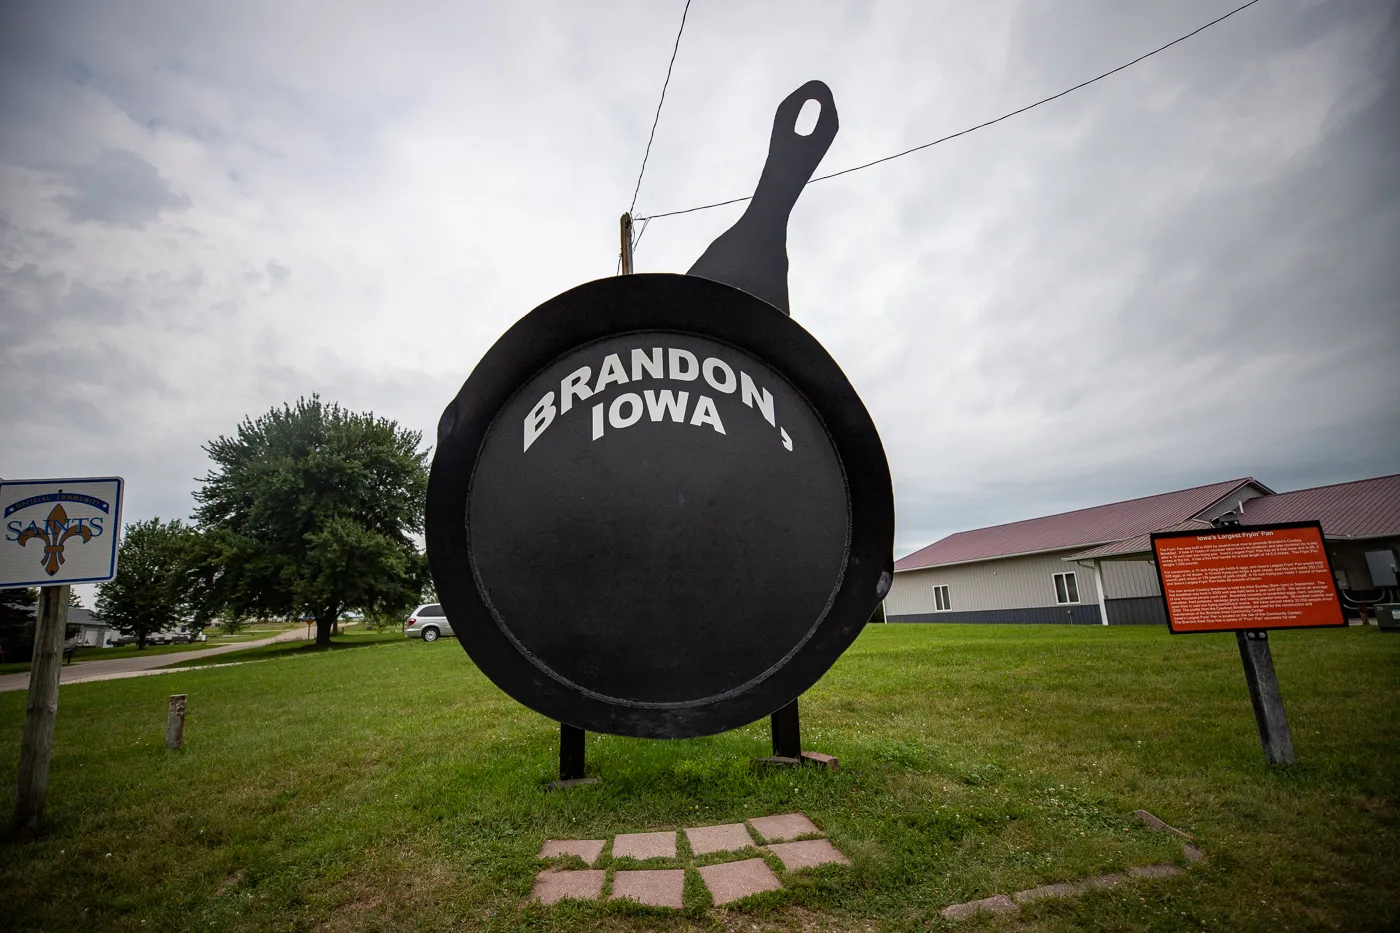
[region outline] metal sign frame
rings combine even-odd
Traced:
[[[1228,526],[1212,529],[1174,531],[1152,533],[1151,540],[1154,558],[1153,562],[1167,615],[1170,633],[1187,635],[1226,632],[1261,632],[1271,630],[1283,630],[1344,627],[1347,623],[1341,608],[1340,597],[1320,521],[1299,521],[1245,526]],[[1186,627],[1178,629],[1173,619],[1166,580],[1161,567],[1160,553],[1157,548],[1157,541],[1164,539],[1189,538],[1208,538],[1298,528],[1316,529],[1321,547],[1322,559],[1326,567],[1328,584],[1337,608],[1338,622],[1306,625],[1273,625],[1257,622],[1228,627],[1214,627],[1210,628]]]
[[[124,479],[118,476],[6,480],[0,481],[0,503],[6,499],[5,490],[17,487],[48,487],[52,492],[36,492],[29,499],[37,500],[31,505],[24,507],[25,498],[8,504],[0,515],[0,547],[9,547],[18,543],[16,538],[26,531],[12,527],[21,521],[12,516],[21,509],[51,502],[58,508],[65,502],[72,504],[87,504],[85,494],[64,493],[60,487],[71,487],[78,484],[115,483],[113,498],[101,517],[105,519],[100,535],[109,538],[110,553],[106,571],[94,576],[73,577],[64,575],[61,567],[54,572],[36,579],[0,579],[0,587],[11,588],[107,582],[115,577],[122,529],[121,517],[124,500]],[[64,552],[71,540],[85,547],[91,545],[91,539],[99,536],[66,526],[62,534],[48,528],[49,515],[44,517],[45,527],[39,535],[30,535],[29,540],[43,541],[46,551],[54,551],[55,566],[67,562]],[[4,573],[6,562],[0,562],[0,574]]]

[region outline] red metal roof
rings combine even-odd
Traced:
[[[895,570],[900,571],[989,559],[1006,556],[1096,545],[1144,534],[1186,521],[1247,484],[1263,485],[1249,477],[1049,516],[956,533],[896,561]],[[1252,510],[1254,499],[1245,508]]]
[[[1330,538],[1339,537],[1400,536],[1400,474],[1295,491],[1249,500],[1239,517],[1242,525],[1255,525],[1279,522],[1319,520],[1322,524],[1324,535]]]
[[[1152,553],[1151,533],[1146,533],[1110,543],[1065,557],[1064,560],[1073,561],[1133,556]],[[1215,527],[1211,522],[1197,519],[1189,519],[1184,522],[1158,529],[1163,532],[1174,531],[1207,530]]]

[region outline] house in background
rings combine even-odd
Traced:
[[[69,640],[81,647],[108,647],[120,634],[104,622],[91,611],[81,607],[69,607],[67,624],[70,630],[75,627],[79,629],[78,633]]]
[[[1212,527],[1214,522],[1230,514],[1243,525],[1310,520],[1320,521],[1344,599],[1353,606],[1396,599],[1400,594],[1395,575],[1396,552],[1400,547],[1400,474],[1282,494],[1249,477],[1044,517],[953,534],[896,562],[894,582],[884,604],[888,622],[960,622],[1106,624],[1165,624],[1166,618],[1150,547],[1151,532]]]

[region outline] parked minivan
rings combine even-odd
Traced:
[[[425,604],[418,607],[408,618],[405,633],[406,637],[420,637],[426,642],[436,641],[440,636],[452,634],[452,630],[440,604]]]

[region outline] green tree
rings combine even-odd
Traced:
[[[0,663],[4,663],[31,660],[37,603],[37,588],[22,587],[0,590]]]
[[[242,628],[245,618],[228,608],[231,600],[228,590],[234,580],[227,571],[225,543],[228,535],[196,527],[185,537],[183,549],[183,562],[188,599],[189,617],[185,626],[195,636],[216,619],[222,623],[224,634],[234,634]]]
[[[189,592],[187,582],[188,571],[186,554],[192,530],[178,519],[167,522],[154,518],[126,525],[119,548],[117,576],[98,588],[97,613],[104,621],[124,634],[137,636],[138,651],[144,648],[150,635],[182,622],[188,609]]]
[[[378,613],[410,609],[427,579],[426,561],[411,537],[421,531],[427,483],[426,450],[420,451],[421,434],[374,415],[351,412],[312,396],[240,424],[234,437],[221,436],[204,447],[215,465],[194,495],[199,503],[197,514],[223,573],[211,590],[210,607],[235,616],[315,618],[318,646],[328,646],[335,622],[346,611]]]

